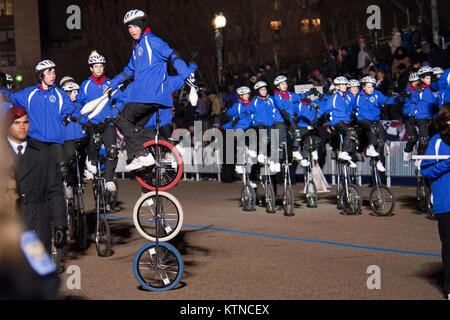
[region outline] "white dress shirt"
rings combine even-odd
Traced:
[[[8,137],[7,138],[8,142],[9,142],[13,149],[16,154],[18,154],[18,147],[21,146],[23,147],[22,151],[22,155],[24,155],[27,145],[27,141],[22,142],[24,143],[19,144],[13,141]]]

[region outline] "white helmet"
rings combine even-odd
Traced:
[[[6,73],[5,72],[6,80],[6,81],[12,83],[13,81],[13,77],[10,75]]]
[[[375,78],[371,76],[367,76],[363,78],[361,82],[364,84],[371,83],[375,85],[376,85],[377,82]]]
[[[267,83],[263,81],[260,81],[256,83],[254,87],[255,90],[258,90],[264,87],[268,87]]]
[[[55,68],[57,68],[56,67],[55,63],[50,60],[44,60],[40,62],[39,62],[37,66],[36,67],[36,72],[39,73],[44,71],[48,69]]]
[[[73,81],[74,83],[75,79],[69,76],[66,76],[62,78],[60,82],[60,87],[62,87],[63,86],[65,82],[69,81]]]
[[[428,76],[432,76],[434,73],[433,69],[431,67],[427,66],[420,68],[418,72],[418,76],[421,78]]]
[[[89,65],[100,64],[106,64],[106,60],[105,57],[99,54],[94,54],[88,59],[88,63]]]
[[[360,87],[361,85],[359,81],[355,79],[353,79],[349,81],[348,86],[349,88],[354,87]]]
[[[68,84],[67,84],[62,87],[62,89],[66,92],[70,92],[74,90],[79,90],[80,88],[81,87],[77,84],[73,82]]]
[[[239,95],[241,96],[245,94],[249,94],[251,93],[251,89],[245,86],[238,88],[236,91],[238,94]]]
[[[286,77],[282,75],[280,76],[278,76],[274,81],[274,85],[277,86],[282,83],[287,81],[288,80],[287,77]]]
[[[412,82],[419,81],[419,77],[417,73],[412,73],[409,77],[409,82]]]
[[[143,11],[134,9],[136,10],[131,10],[127,12],[124,18],[124,23],[125,25],[135,20],[140,19],[144,19],[147,17],[145,13]]]
[[[443,69],[439,67],[434,67],[436,68],[433,68],[434,75],[436,75],[443,74],[444,72],[444,70]]]
[[[348,79],[344,77],[339,77],[335,79],[334,82],[335,85],[348,85],[349,83]]]

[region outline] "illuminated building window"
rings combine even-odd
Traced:
[[[13,15],[13,0],[0,0],[0,16],[9,16]]]

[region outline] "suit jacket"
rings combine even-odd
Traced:
[[[67,227],[67,221],[62,179],[60,173],[59,164],[57,164],[54,153],[50,152],[48,145],[35,140],[29,137],[27,141],[27,146],[21,159],[14,153],[16,164],[16,172],[17,192],[19,196],[20,208],[25,225],[27,229],[35,231],[39,236],[44,245],[49,249],[51,244],[51,222],[55,226],[63,226]]]

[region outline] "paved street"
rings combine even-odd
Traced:
[[[393,187],[398,202],[393,217],[385,218],[371,216],[369,207],[364,206],[362,216],[345,216],[336,209],[335,191],[321,196],[318,209],[308,209],[305,204],[297,208],[295,217],[285,217],[279,209],[275,215],[268,215],[262,207],[251,213],[241,211],[239,204],[241,184],[222,184],[215,182],[183,182],[170,192],[180,199],[185,214],[184,227],[180,235],[172,242],[182,254],[185,268],[182,280],[176,289],[169,292],[155,293],[142,290],[133,273],[133,260],[136,253],[146,242],[137,232],[132,221],[132,210],[140,194],[140,188],[136,181],[122,180],[120,184],[121,209],[109,220],[113,236],[113,255],[108,258],[98,258],[94,242],[86,252],[78,252],[69,246],[64,255],[64,266],[77,265],[81,270],[81,290],[68,290],[66,284],[69,274],[63,272],[61,293],[63,297],[71,299],[196,300],[212,299],[249,300],[370,299],[442,299],[441,251],[436,222],[428,220],[424,214],[417,214],[415,207],[415,187]],[[378,266],[381,271],[381,290],[370,290],[366,286],[370,276],[367,272],[369,266]],[[296,198],[301,199],[301,184],[296,189]],[[93,208],[92,196],[88,195],[88,208]],[[364,189],[364,193],[367,198],[370,190]]]

